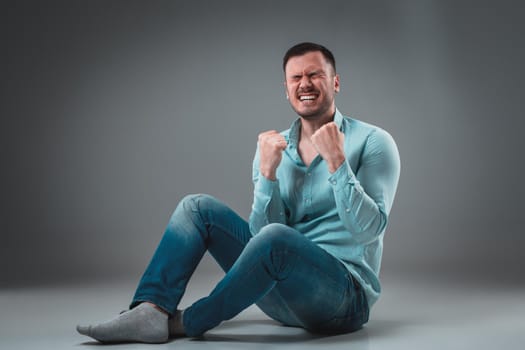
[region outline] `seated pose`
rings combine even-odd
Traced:
[[[333,54],[323,46],[312,43],[300,43],[287,50],[283,60],[286,96],[299,118],[285,132],[269,131],[260,134],[253,164],[254,200],[248,223],[225,205],[211,196],[200,194],[187,196],[178,205],[154,254],[139,283],[129,309],[111,320],[90,326],[77,326],[77,331],[101,342],[128,342],[163,343],[174,337],[195,337],[232,318],[254,303],[268,316],[287,326],[301,327],[310,332],[336,334],[355,331],[368,321],[370,309],[380,295],[379,275],[384,234],[399,178],[400,164],[397,147],[391,136],[379,127],[342,115],[335,105],[335,96],[341,88]],[[190,277],[207,250],[226,273],[207,297],[202,298],[182,311],[178,307]]]

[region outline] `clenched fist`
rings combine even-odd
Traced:
[[[276,180],[276,170],[280,163],[282,158],[282,152],[287,148],[287,143],[285,139],[281,134],[274,130],[261,133],[258,137],[259,149],[259,168],[261,174],[268,179],[274,181]]]
[[[311,141],[318,153],[327,163],[329,172],[332,173],[336,171],[345,160],[344,147],[344,134],[339,129],[337,125],[333,122],[329,122],[317,130],[311,137]]]

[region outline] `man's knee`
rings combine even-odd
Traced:
[[[191,194],[185,196],[179,203],[177,207],[171,216],[168,224],[168,228],[182,227],[188,230],[181,230],[190,232],[192,228],[198,228],[199,232],[204,232],[204,226],[208,219],[209,209],[217,205],[218,201],[211,196],[204,194]]]
[[[286,279],[289,274],[293,269],[298,257],[298,244],[302,236],[299,232],[285,225],[273,223],[266,226],[261,229],[259,233],[250,240],[246,249],[255,252],[265,266],[265,269],[275,280],[280,281]]]
[[[252,240],[255,240],[255,244],[261,245],[265,245],[271,248],[285,248],[293,245],[296,240],[301,236],[299,232],[283,224],[277,223],[272,223],[263,227],[260,231]]]
[[[219,202],[213,197],[209,195],[205,194],[189,194],[184,197],[181,201],[179,205],[181,207],[185,210],[190,210],[188,211],[199,213],[203,211],[208,210]]]
[[[273,236],[277,236],[282,233],[286,231],[290,231],[290,227],[284,224],[278,223],[270,223],[262,228],[259,233],[260,235]]]

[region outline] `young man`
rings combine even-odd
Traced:
[[[380,293],[379,274],[383,237],[397,186],[400,169],[398,150],[391,136],[382,129],[342,115],[335,107],[335,96],[340,88],[334,57],[326,47],[311,43],[301,43],[288,50],[283,59],[286,95],[299,118],[285,132],[269,131],[260,134],[253,166],[254,202],[248,223],[219,201],[207,195],[190,195],[181,201],[170,220],[163,237],[138,286],[129,310],[111,320],[92,326],[77,326],[78,331],[102,342],[134,341],[152,343],[164,342],[174,336],[197,336],[233,317],[254,303],[270,317],[286,325],[301,327],[315,333],[341,333],[355,331],[368,321],[370,307],[376,302]],[[176,310],[189,278],[207,249],[226,273],[211,293],[183,311]]]

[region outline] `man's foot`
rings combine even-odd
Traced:
[[[81,326],[77,326],[77,331],[81,334],[91,337],[101,342],[132,342],[155,343],[162,343],[167,341],[169,337],[168,324],[168,315],[149,303],[142,303],[134,308],[121,314],[114,319],[95,325]]]

